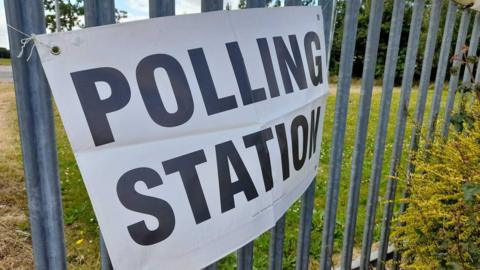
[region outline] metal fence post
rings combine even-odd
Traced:
[[[113,268],[113,267],[111,263],[110,257],[107,250],[103,237],[101,233],[99,233],[99,241],[101,260],[100,265],[101,263],[101,269],[104,270],[112,270]]]
[[[166,16],[170,16],[175,15],[175,0],[149,0],[149,17],[152,18]]]
[[[475,82],[479,82],[480,80],[480,67],[479,69],[480,65],[480,62],[477,61],[477,67],[475,75],[475,79],[474,80]]]
[[[85,16],[85,23],[86,27],[91,27],[104,25],[111,24],[115,24],[115,9],[114,0],[85,0],[84,4]],[[113,269],[107,249],[100,231],[99,239],[100,243],[101,266],[102,270],[109,270]]]
[[[454,105],[456,92],[458,87],[458,83],[460,75],[460,71],[455,74],[451,74],[449,84],[449,88],[448,95],[445,107],[444,120],[441,132],[442,138],[446,139],[448,135],[450,124],[451,114]],[[467,33],[469,26],[471,14],[470,10],[466,9],[463,10],[458,34],[454,53],[458,55],[462,49],[463,46],[465,45]],[[460,61],[454,59],[452,67],[460,69],[461,65]],[[476,55],[476,47],[474,52],[469,50],[469,54],[471,52]],[[466,69],[463,73],[469,73]],[[464,76],[465,79],[469,78],[469,76]],[[477,31],[479,29],[472,29]]]
[[[253,252],[254,248],[253,241],[252,241],[248,243],[243,247],[237,250],[237,269],[240,270],[248,270],[253,268]]]
[[[416,106],[414,124],[412,131],[410,146],[410,154],[408,166],[408,175],[414,172],[415,168],[413,162],[415,153],[419,147],[419,142],[423,123],[425,108],[427,98],[429,83],[430,85],[431,72],[433,61],[433,57],[435,53],[435,47],[437,39],[437,35],[439,27],[441,6],[441,0],[434,0],[431,11],[429,27],[426,44],[423,61],[419,87]],[[434,15],[438,13],[438,16]]]
[[[237,251],[237,269],[242,270],[248,270],[253,268],[253,263],[254,245],[254,241],[251,241]],[[248,0],[246,4],[248,9],[249,8],[256,8],[265,7],[266,5],[266,1],[264,0]]]
[[[477,62],[477,67],[474,77],[475,75],[474,80],[477,84],[480,80],[480,67],[479,69],[480,65],[478,60]]]
[[[374,155],[371,173],[365,220],[363,234],[360,263],[360,269],[365,270],[369,269],[370,261],[370,256],[373,239],[373,235],[375,224],[375,218],[378,200],[379,189],[384,157],[385,145],[387,129],[390,111],[392,94],[398,57],[401,32],[402,30],[405,7],[405,0],[395,0],[393,8],[390,29],[383,81],[380,111],[376,136],[376,142],[374,150]]]
[[[419,142],[422,128],[428,89],[430,82],[433,59],[439,26],[441,6],[441,0],[435,0],[432,4],[430,16],[429,28],[426,43],[418,92],[414,120],[414,125],[412,128],[412,132],[408,156],[409,154],[407,169],[407,186],[403,191],[402,198],[406,198],[409,197],[409,182],[411,175],[415,170],[414,160],[419,147]],[[401,254],[395,250],[393,258],[394,262],[394,269],[397,269]],[[407,203],[401,201],[400,208],[400,213],[404,213],[407,207]]]
[[[201,0],[201,13],[206,12],[219,10],[223,10],[223,0]],[[216,262],[204,268],[204,270],[216,270],[217,268],[217,264]]]
[[[341,263],[341,269],[350,269],[351,265],[357,217],[359,196],[366,142],[369,120],[371,101],[377,57],[384,4],[383,0],[372,0],[371,2],[366,49],[365,54],[359,105],[356,129],[354,151],[353,153],[348,201],[346,212],[346,219],[344,233]]]
[[[301,210],[297,244],[296,261],[296,270],[307,270],[309,265],[309,255],[311,239],[312,219],[314,206],[316,183],[316,178],[313,178],[312,182],[303,195],[301,201]],[[330,36],[330,23],[333,11],[330,7],[332,6],[332,0],[326,0],[321,3],[322,7],[324,30],[325,37]],[[325,44],[326,48],[328,48],[329,41],[326,39]],[[299,3],[292,1],[291,4]],[[328,50],[327,52],[327,60],[328,58]]]
[[[263,8],[267,6],[266,0],[247,0],[246,3],[246,7],[249,8]]]
[[[301,0],[285,0],[284,3],[285,6],[301,6],[302,4]]]
[[[346,121],[351,81],[352,75],[353,61],[352,61],[355,49],[355,43],[357,30],[359,9],[361,2],[360,0],[346,1],[346,9],[341,53],[338,89],[336,99],[332,145],[330,156],[328,187],[327,193],[324,224],[322,235],[322,239],[320,269],[326,270],[331,268],[331,257],[333,253],[333,238],[335,227],[341,169]]]
[[[467,56],[476,56],[476,52],[478,48],[480,35],[480,12],[476,12],[475,16],[470,40],[468,45],[469,47]],[[472,78],[471,79],[472,74],[469,73],[471,72],[464,72],[462,82],[464,83],[469,82]],[[467,65],[473,72],[474,65],[469,63]]]
[[[55,0],[55,16],[56,28],[56,32],[60,32],[61,30],[60,15],[60,11],[59,0]]]
[[[203,270],[217,270],[218,268],[216,263],[214,263],[204,268]]]
[[[237,269],[242,270],[249,270],[253,268],[254,241],[251,241],[237,251]],[[256,8],[265,7],[266,5],[266,1],[264,0],[247,0],[247,8]]]
[[[299,227],[298,236],[296,258],[296,270],[307,270],[309,261],[309,254],[311,237],[312,223],[312,219],[314,204],[314,197],[316,185],[316,179],[314,178],[312,182],[305,192],[302,196],[301,203],[301,210]]]
[[[115,9],[114,0],[85,0],[84,6],[85,14],[85,23],[86,27],[91,27],[111,24],[115,24]]]
[[[37,52],[34,50],[32,56],[27,63],[26,56],[21,58],[12,57],[13,73],[14,77],[19,125],[23,157],[25,179],[28,201],[34,260],[37,269],[66,269],[62,208],[56,147],[51,95]],[[40,34],[45,33],[45,22],[43,1],[39,0],[21,1],[11,1],[4,1],[6,14],[7,24],[27,34]],[[21,45],[20,40],[27,37],[12,29],[8,29],[10,45],[12,55],[18,55]]]
[[[283,249],[284,243],[285,219],[285,215],[279,219],[275,225],[271,230],[270,242],[269,247],[269,270],[282,270]]]
[[[382,226],[379,253],[377,263],[377,269],[385,269],[385,261],[387,254],[393,209],[397,183],[398,169],[402,154],[404,138],[406,126],[406,119],[408,115],[408,108],[413,79],[418,48],[422,23],[425,0],[415,0],[413,7],[413,12],[410,26],[406,57],[403,75],[400,102],[397,112],[395,135],[388,182],[385,199],[386,201],[382,221]]]
[[[442,41],[441,49],[437,67],[437,72],[435,80],[434,89],[434,93],[431,105],[429,118],[428,127],[426,138],[426,142],[427,146],[432,141],[436,124],[437,119],[440,108],[441,97],[444,85],[448,62],[450,49],[455,22],[455,17],[457,8],[456,4],[452,0],[449,3]]]
[[[223,10],[223,0],[201,0],[201,12],[207,12],[212,11]]]
[[[330,59],[330,55],[332,47],[332,42],[334,35],[335,30],[336,14],[336,10],[337,0],[319,0],[319,4],[322,8],[324,24],[324,28],[329,31],[329,35],[325,31],[325,42],[327,50],[327,67],[329,67]]]

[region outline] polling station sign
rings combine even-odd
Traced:
[[[291,7],[217,12],[161,18],[38,36],[36,42],[42,63],[79,166],[115,269],[199,269],[241,247],[272,227],[294,201],[300,197],[317,174],[327,87],[326,57],[321,7]]]

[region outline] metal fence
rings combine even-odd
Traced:
[[[397,184],[404,143],[409,104],[415,69],[421,69],[415,112],[413,116],[414,125],[408,150],[417,151],[420,147],[420,139],[432,69],[441,15],[442,0],[417,0],[413,1],[393,0],[393,6],[383,80],[383,86],[372,166],[361,250],[360,262],[352,267],[352,256],[366,141],[383,11],[385,2],[381,0],[370,0],[370,9],[367,44],[365,54],[354,149],[350,177],[350,185],[341,258],[341,269],[369,269],[372,263],[371,254],[384,156],[388,123],[397,64],[402,27],[404,23],[409,23],[410,28],[401,85],[400,100],[395,123],[396,127],[390,167],[385,199],[376,269],[384,269],[389,247],[389,241]],[[36,51],[28,62],[19,58],[12,58],[20,133],[22,146],[35,265],[39,269],[63,269],[67,268],[64,240],[64,231],[54,126],[50,91]],[[331,47],[335,19],[344,21],[333,130],[320,260],[320,269],[331,269],[334,249],[334,237],[344,145],[344,141],[359,11],[363,3],[359,0],[344,1],[345,7],[344,18],[336,18],[336,0],[318,0],[323,9],[327,49]],[[475,15],[469,42],[470,48],[467,54],[476,55],[480,33],[480,14],[465,10],[460,10],[454,2],[449,2],[442,38],[434,84],[433,99],[428,120],[425,146],[434,140],[449,61],[457,14],[462,13],[457,33],[455,52],[459,52],[466,42],[471,16]],[[9,29],[11,55],[17,55],[21,49],[21,41],[26,33],[45,33],[43,0],[5,0],[7,23],[21,32]],[[301,209],[296,259],[296,270],[308,269],[314,204],[315,183],[311,184],[301,199]],[[85,0],[85,25],[89,27],[115,23],[115,13],[114,0]],[[269,269],[282,269],[282,260],[285,226],[285,216],[271,230],[269,257]],[[459,75],[451,75],[449,83],[441,136],[448,136],[450,114],[454,104]],[[175,0],[149,0],[150,17],[174,15]],[[237,269],[253,269],[253,241],[237,251]],[[431,9],[422,66],[416,66],[422,23],[427,9]],[[205,12],[223,9],[223,0],[201,0],[201,11]],[[102,269],[111,269],[111,265],[104,245],[101,240]],[[247,0],[247,8],[265,7],[267,0]],[[285,6],[302,5],[302,0],[285,0]],[[404,14],[410,8],[412,13],[410,22],[404,22]],[[408,173],[414,172],[415,167],[408,156]],[[465,72],[463,82],[468,81],[470,75]],[[399,210],[404,212],[406,205],[402,204]],[[216,269],[215,263],[205,269]],[[457,61],[452,64],[457,67],[461,63]],[[480,71],[475,76],[480,79]]]

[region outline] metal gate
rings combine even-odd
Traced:
[[[389,249],[389,238],[399,171],[399,165],[402,158],[409,104],[415,69],[421,69],[415,112],[413,116],[414,125],[408,150],[418,151],[427,98],[441,15],[442,0],[393,0],[393,7],[383,79],[383,86],[369,188],[360,261],[352,266],[352,256],[367,133],[383,11],[385,2],[380,0],[370,0],[370,10],[367,43],[365,53],[355,140],[341,259],[341,269],[369,269],[375,260],[377,269],[384,269]],[[63,218],[53,117],[50,90],[35,50],[29,62],[20,57],[12,59],[28,201],[35,264],[38,269],[66,269]],[[344,0],[346,7],[343,20],[344,24],[338,80],[326,202],[320,259],[320,269],[332,269],[332,261],[334,237],[347,114],[359,11],[363,3],[359,0]],[[466,42],[471,16],[475,14],[468,55],[475,55],[480,35],[480,14],[461,9],[453,2],[449,2],[434,83],[433,99],[427,124],[426,145],[434,140],[436,127],[451,49],[457,14],[461,13],[460,23],[454,52],[458,52]],[[409,23],[408,45],[403,68],[399,107],[396,113],[396,125],[389,174],[385,197],[378,254],[371,260],[371,254],[381,175],[394,82],[399,56],[399,47],[403,23]],[[12,55],[17,55],[21,49],[21,41],[27,35],[45,33],[43,0],[5,0],[5,5]],[[315,181],[307,190],[301,199],[301,209],[296,259],[296,270],[308,269],[315,193]],[[114,0],[85,0],[85,24],[89,27],[115,23]],[[285,226],[285,216],[271,230],[269,258],[269,269],[282,269],[282,260]],[[441,136],[448,137],[450,113],[453,107],[460,75],[452,74],[450,78],[441,131]],[[317,4],[323,7],[327,49],[331,47],[336,10],[336,0],[318,0]],[[175,0],[149,0],[150,17],[174,15]],[[237,251],[237,269],[252,269],[254,257],[252,242]],[[416,65],[422,23],[426,10],[430,8],[427,38],[421,67]],[[223,9],[223,0],[201,0],[201,12]],[[102,269],[110,269],[111,265],[105,248],[101,240]],[[265,7],[267,0],[247,0],[247,8]],[[285,0],[285,6],[302,5],[302,0]],[[404,14],[410,8],[412,13],[410,22],[404,22]],[[408,161],[408,173],[414,172],[414,165]],[[463,82],[470,80],[469,75],[466,71],[463,76]],[[402,204],[399,210],[404,212],[406,205]],[[216,269],[215,263],[206,269]],[[460,66],[458,60],[452,65]],[[475,77],[480,78],[478,70]]]

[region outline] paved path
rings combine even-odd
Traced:
[[[5,82],[9,83],[13,82],[12,70],[11,66],[6,66],[0,65],[0,83],[5,83]]]

